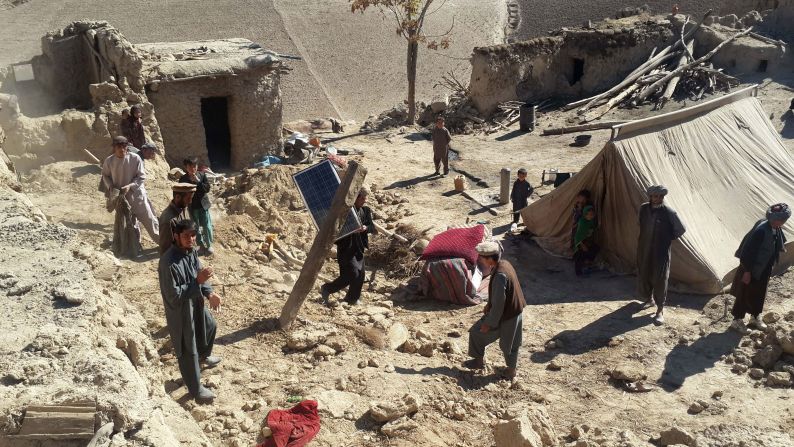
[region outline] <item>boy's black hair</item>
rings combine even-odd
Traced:
[[[591,192],[587,189],[583,189],[578,192],[577,196],[581,196],[586,198],[588,200],[592,199],[591,198]]]
[[[196,231],[196,227],[194,221],[187,219],[183,219],[174,223],[172,227],[172,233],[175,235],[180,234],[185,231]]]
[[[198,158],[196,157],[188,157],[183,160],[183,164],[184,166],[193,165],[198,165]]]

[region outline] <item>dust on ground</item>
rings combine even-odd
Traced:
[[[290,180],[297,167],[281,166],[248,171],[215,187],[212,212],[217,231],[216,255],[203,260],[216,269],[215,287],[225,299],[214,351],[225,359],[219,367],[203,372],[202,381],[219,395],[213,405],[198,406],[187,398],[168,339],[157,281],[155,245],[147,241],[148,255],[139,261],[123,261],[114,275],[94,273],[99,286],[117,293],[144,318],[146,338],[158,353],[151,361],[150,386],[185,408],[213,445],[250,445],[260,437],[259,429],[269,408],[287,408],[295,398],[319,399],[323,426],[314,445],[426,445],[443,446],[494,445],[491,424],[508,413],[512,404],[543,403],[559,440],[574,443],[572,425],[588,425],[583,445],[646,446],[672,426],[704,437],[706,445],[791,445],[787,433],[794,431],[790,389],[766,386],[749,368],[738,368],[773,343],[757,334],[744,338],[727,331],[731,296],[670,295],[665,325],[657,328],[635,299],[634,278],[602,272],[585,279],[576,278],[569,261],[544,254],[527,236],[506,234],[511,217],[501,210],[497,216],[453,190],[453,177],[431,177],[431,144],[418,133],[403,131],[346,137],[333,143],[339,148],[360,150],[364,155],[352,157],[367,166],[373,211],[397,232],[401,223],[434,235],[451,225],[483,220],[503,239],[507,259],[518,266],[529,306],[524,315],[524,339],[517,381],[498,380],[503,361],[494,346],[488,350],[489,369],[477,374],[459,365],[466,359],[467,329],[481,316],[482,306],[464,307],[417,299],[409,281],[390,278],[376,268],[369,271],[361,306],[320,306],[318,293],[311,294],[291,332],[277,330],[277,319],[299,271],[295,265],[265,256],[260,249],[266,233],[279,233],[279,242],[296,260],[304,259],[316,232]],[[483,185],[495,186],[500,167],[527,167],[540,195],[552,187],[538,184],[543,168],[578,171],[602,148],[609,131],[597,131],[589,147],[571,148],[572,136],[541,137],[512,130],[493,134],[454,136],[453,145],[461,154],[452,169]],[[49,220],[75,230],[83,246],[106,250],[113,222],[96,187],[100,178],[96,169],[77,162],[59,162],[22,176],[27,195]],[[420,399],[419,411],[392,431],[385,431],[368,413],[372,402],[399,400],[406,392]],[[772,280],[766,306],[781,331],[793,329],[792,272]],[[760,98],[780,131],[787,122],[780,118],[788,106],[788,86],[769,82],[761,91]],[[653,391],[629,394],[614,377],[616,367],[645,376]],[[148,189],[159,210],[167,200],[166,182],[152,182]],[[553,113],[540,117],[540,128],[565,124],[570,115]],[[331,279],[338,271],[331,253],[321,275]],[[610,119],[652,113],[643,110],[616,110]],[[392,339],[406,341],[400,351],[378,348]],[[179,421],[168,424],[179,430]]]

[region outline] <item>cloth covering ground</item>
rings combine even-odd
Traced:
[[[794,198],[794,162],[757,98],[754,86],[694,107],[615,127],[612,138],[598,155],[576,175],[551,193],[522,210],[523,220],[539,245],[549,253],[559,256],[571,256],[571,208],[579,190],[590,189],[600,222],[595,237],[602,250],[602,259],[616,272],[630,273],[635,271],[639,227],[637,215],[641,204],[647,201],[646,190],[651,185],[666,184],[670,191],[665,201],[677,211],[688,232],[672,246],[671,287],[681,292],[718,293],[729,284],[738,265],[734,253],[749,228],[762,217],[770,204]],[[794,243],[790,242],[778,267],[790,266],[794,253]],[[794,241],[791,223],[783,227],[790,241]]]

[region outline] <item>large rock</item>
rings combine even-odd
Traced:
[[[779,360],[783,352],[781,346],[775,344],[771,344],[756,352],[752,358],[753,363],[765,369],[769,369],[773,367],[775,363]]]
[[[289,334],[287,338],[287,348],[291,350],[300,351],[304,351],[315,347],[321,343],[325,342],[328,336],[328,333],[323,331],[309,330],[299,330]]]
[[[790,355],[794,355],[794,336],[790,335],[783,335],[778,338],[783,352]]]
[[[378,402],[371,405],[370,410],[371,417],[377,422],[391,422],[404,416],[414,414],[419,410],[421,403],[417,397],[411,394],[406,394],[398,399],[387,401]]]
[[[380,431],[385,435],[392,438],[402,437],[419,427],[418,423],[404,415],[403,417],[387,423],[381,427]]]
[[[361,397],[353,393],[343,391],[331,390],[321,392],[317,395],[316,399],[318,403],[318,409],[320,412],[335,418],[340,418],[344,417],[345,413],[353,409],[358,401]]]
[[[403,346],[409,338],[409,332],[407,328],[404,324],[400,323],[395,323],[390,327],[387,336],[388,349],[392,350],[396,350]]]
[[[494,438],[496,447],[543,447],[543,442],[540,435],[534,430],[531,423],[526,415],[510,420],[505,420],[497,422],[493,429]]]
[[[237,214],[247,214],[256,219],[265,216],[265,211],[261,208],[257,199],[248,193],[244,193],[237,196],[231,200],[228,207],[231,212]]]
[[[635,382],[647,379],[647,375],[641,366],[635,365],[628,363],[624,363],[618,365],[609,372],[611,378],[617,380],[622,380],[630,382]]]
[[[505,418],[509,420],[524,419],[529,423],[533,431],[539,435],[543,446],[551,446],[556,445],[557,435],[553,425],[546,411],[545,406],[533,403],[532,405],[518,404],[509,407],[506,412]]]
[[[674,427],[670,429],[662,432],[661,431],[660,442],[662,446],[679,445],[685,445],[691,447],[695,445],[695,438],[687,432],[677,427]]]
[[[448,106],[449,101],[448,96],[444,95],[442,96],[438,96],[433,98],[430,104],[430,107],[433,113],[439,113],[445,111]]]
[[[771,372],[767,377],[767,382],[769,386],[780,387],[788,387],[792,386],[792,375],[788,372]]]

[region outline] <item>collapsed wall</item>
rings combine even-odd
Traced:
[[[654,47],[663,48],[674,36],[668,23],[660,21],[636,22],[624,19],[613,21],[599,29],[587,29],[565,30],[554,36],[533,39],[523,42],[487,47],[476,47],[473,52],[470,88],[471,96],[478,110],[485,115],[491,114],[499,103],[512,100],[539,101],[553,96],[574,97],[585,96],[610,87],[621,80],[640,64],[647,59]]]
[[[552,36],[499,46],[475,48],[472,58],[472,72],[470,84],[471,99],[482,114],[489,115],[496,110],[498,104],[507,101],[539,102],[552,97],[572,99],[586,97],[605,91],[617,84],[648,59],[654,50],[660,51],[678,40],[686,19],[684,15],[654,16],[641,15],[603,22],[588,27],[558,30]],[[783,67],[784,43],[760,36],[742,36],[724,46],[711,60],[715,67],[737,76],[777,72]],[[693,53],[696,58],[708,53],[738,30],[751,26],[760,29],[769,29],[772,18],[794,9],[779,8],[761,13],[752,11],[740,18],[733,14],[722,17],[709,17],[694,35],[695,45]],[[686,25],[686,32],[697,26],[690,20]],[[794,5],[794,0],[785,0]]]

